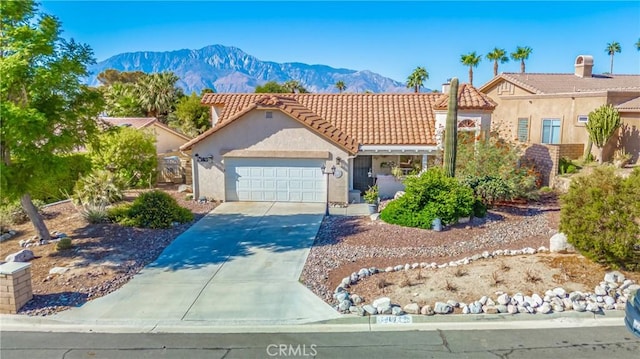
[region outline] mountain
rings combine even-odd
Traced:
[[[254,92],[255,87],[269,81],[283,82],[289,80],[295,80],[302,84],[308,91],[315,93],[327,93],[336,92],[335,83],[341,80],[347,85],[346,92],[408,92],[406,86],[402,83],[366,70],[361,71],[334,68],[324,65],[310,65],[302,63],[279,63],[259,60],[237,48],[218,45],[211,45],[198,50],[183,50],[163,52],[139,52],[118,54],[89,68],[92,74],[87,81],[89,85],[98,85],[97,74],[109,68],[125,71],[139,70],[146,73],[172,71],[182,79],[177,83],[187,94],[193,91],[199,92],[204,88],[211,88],[220,93],[227,92]]]

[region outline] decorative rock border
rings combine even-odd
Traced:
[[[511,314],[524,313],[533,314],[537,313],[546,314],[571,310],[579,312],[599,312],[603,310],[623,310],[631,292],[640,289],[640,285],[636,284],[634,280],[626,279],[622,273],[615,271],[606,273],[603,281],[590,292],[584,293],[577,291],[569,293],[560,287],[545,291],[544,296],[535,293],[530,296],[526,296],[521,293],[517,293],[511,296],[507,293],[497,291],[495,300],[486,295],[471,303],[461,303],[451,299],[446,302],[435,302],[433,306],[427,305],[421,307],[416,303],[411,303],[401,308],[387,297],[376,298],[371,304],[363,305],[364,299],[356,294],[349,293],[347,289],[362,279],[380,273],[393,272],[416,269],[437,269],[465,265],[475,261],[503,256],[528,255],[549,252],[545,246],[536,249],[528,247],[518,250],[498,250],[491,252],[487,251],[455,261],[441,264],[434,263],[407,263],[381,269],[374,267],[361,269],[342,279],[341,283],[336,288],[333,296],[335,300],[334,308],[342,314],[352,313],[360,316],[381,314],[392,315],[414,314],[431,315],[452,313],[455,308],[461,308],[463,314],[495,314],[502,313]]]

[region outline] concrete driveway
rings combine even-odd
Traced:
[[[174,240],[155,261],[146,267],[128,283],[115,292],[87,303],[81,307],[59,313],[55,317],[62,320],[105,321],[204,321],[220,324],[289,324],[319,321],[339,317],[338,313],[298,282],[302,269],[323,217],[325,204],[245,202],[230,202],[221,205]]]

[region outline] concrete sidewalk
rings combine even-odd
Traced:
[[[166,321],[174,323],[200,321],[214,325],[297,324],[337,318],[339,314],[300,283],[298,279],[323,218],[324,204],[284,203],[253,203],[231,202],[221,205],[174,240],[159,257],[120,289],[108,295],[55,315],[50,319],[68,322],[108,323],[112,322],[155,323]]]

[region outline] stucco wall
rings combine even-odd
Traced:
[[[631,163],[640,163],[640,112],[621,112],[621,119],[622,125],[619,132],[620,134],[619,145],[632,155]]]
[[[152,125],[151,131],[155,132],[156,138],[156,147],[159,154],[178,150],[181,145],[185,144],[188,141],[163,128],[158,126]]]
[[[337,156],[342,159],[337,167],[341,169],[344,175],[339,179],[329,175],[329,202],[348,203],[349,166],[347,161],[348,153],[325,139],[294,119],[278,110],[270,110],[274,118],[266,119],[266,110],[253,110],[195,145],[191,153],[203,156],[213,155],[215,159],[211,162],[201,162],[193,161],[194,171],[194,190],[196,197],[204,196],[218,200],[225,200],[224,173],[224,160],[223,154],[231,150],[270,151],[328,151],[330,155],[326,162],[327,169],[335,165]]]

